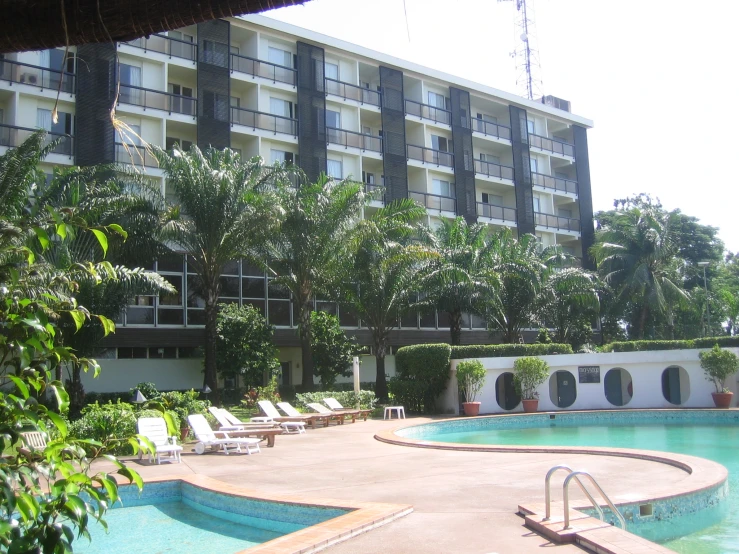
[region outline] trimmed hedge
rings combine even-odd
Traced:
[[[712,348],[716,343],[721,347],[739,347],[739,336],[721,336],[717,337],[713,337],[692,339],[695,346],[695,348]]]
[[[399,348],[395,356],[396,376],[389,381],[389,389],[395,398],[397,403],[403,405],[410,411],[432,413],[435,409],[435,403],[438,396],[442,394],[445,389],[449,376],[449,371],[452,349],[449,344],[423,344]]]
[[[573,350],[570,344],[562,344],[552,343],[548,344],[540,343],[532,344],[506,344],[455,346],[451,347],[451,359],[502,357],[538,356],[560,354],[572,354]]]
[[[720,337],[711,337],[688,340],[650,340],[634,341],[614,342],[603,346],[602,352],[624,352],[647,351],[688,349],[711,348],[717,344],[721,347],[739,347],[739,336],[722,336]]]

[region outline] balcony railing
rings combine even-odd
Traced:
[[[529,145],[552,153],[574,157],[574,145],[557,139],[552,139],[534,134],[529,134]]]
[[[407,147],[407,155],[408,159],[412,159],[420,161],[424,163],[430,163],[439,166],[444,166],[453,167],[454,161],[454,155],[451,153],[432,149],[426,147],[408,144]]]
[[[409,191],[409,198],[417,202],[428,209],[452,212],[456,212],[456,199],[451,197],[444,196],[412,191]]]
[[[488,136],[492,136],[497,138],[511,140],[511,128],[496,123],[477,118],[472,118],[472,130],[475,132],[479,132]]]
[[[438,123],[450,124],[451,118],[451,112],[441,108],[405,99],[405,106],[406,114],[413,115],[421,118],[422,119],[428,119]]]
[[[580,220],[556,215],[537,212],[535,212],[535,222],[536,226],[548,227],[567,231],[580,232]]]
[[[167,55],[171,58],[174,57],[195,61],[197,57],[197,43],[182,40],[159,34],[153,34],[148,37],[143,37],[124,43],[130,46],[143,49],[145,51],[150,51],[160,53]]]
[[[338,96],[345,99],[355,100],[363,104],[380,105],[380,93],[373,90],[337,80],[325,78],[325,87],[326,93]]]
[[[292,68],[275,64],[273,63],[235,54],[230,54],[230,60],[231,64],[230,68],[232,72],[238,72],[247,74],[256,77],[260,77],[268,79],[274,82],[279,82],[291,85],[295,85],[297,81],[297,71]]]
[[[119,143],[115,143],[115,160],[117,163],[130,164],[137,166],[141,166],[157,168],[159,166],[157,161],[145,147],[138,145]]]
[[[70,73],[63,72],[56,70],[28,64],[11,60],[0,59],[0,80],[30,85],[44,89],[49,89],[55,91],[59,88],[61,80],[61,92],[71,94],[75,94],[75,75]]]
[[[516,209],[491,204],[482,202],[477,202],[477,212],[478,216],[506,221],[515,222],[516,220]]]
[[[474,159],[474,168],[476,173],[488,176],[502,179],[513,180],[514,178],[514,169],[515,168],[481,160]]]
[[[381,185],[371,183],[363,182],[365,193],[372,193],[377,196],[377,200],[378,200],[384,203],[385,201],[384,187]],[[381,195],[378,191],[382,191]]]
[[[327,139],[329,143],[341,145],[347,147],[351,147],[378,152],[382,152],[382,138],[378,136],[369,135],[341,129],[330,127],[326,127]]]
[[[197,100],[193,97],[178,95],[161,91],[134,86],[121,84],[118,100],[119,103],[133,105],[142,107],[162,110],[171,113],[178,113],[191,116],[195,116],[197,111]]]
[[[298,120],[290,118],[241,108],[231,107],[231,123],[250,127],[254,130],[259,129],[288,135],[297,136],[298,130]]]
[[[533,185],[560,192],[575,194],[578,194],[578,187],[576,181],[558,177],[532,172],[532,177]]]
[[[0,146],[17,147],[19,146],[38,129],[27,128],[3,124],[0,124]],[[61,139],[59,143],[52,151],[52,153],[66,155],[71,157],[73,152],[73,137],[69,135],[47,132],[46,144],[56,139]]]

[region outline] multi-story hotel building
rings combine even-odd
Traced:
[[[147,143],[169,147],[173,144],[229,147],[248,157],[260,155],[268,162],[287,161],[299,164],[311,178],[323,171],[334,177],[354,177],[369,189],[384,186],[384,197],[366,209],[372,210],[393,199],[410,197],[427,208],[431,225],[438,218],[457,216],[522,233],[535,233],[544,244],[558,244],[589,266],[587,251],[593,240],[592,208],[587,139],[590,120],[569,113],[569,103],[550,97],[537,102],[261,16],[213,21],[125,43],[84,45],[73,49],[66,60],[61,49],[5,55],[0,61],[0,152],[17,145],[37,127],[65,137],[43,165],[50,172],[53,165],[133,162],[125,143],[135,144],[140,140],[133,134],[120,136],[111,124],[110,109]],[[174,295],[138,298],[121,319],[116,334],[108,339],[108,355],[117,358],[152,358],[176,360],[192,355],[192,347],[202,343],[203,303],[188,287],[193,278],[184,256],[175,256],[154,266],[180,291]],[[286,292],[273,288],[262,272],[246,263],[234,262],[225,271],[221,282],[224,301],[248,303],[258,307],[278,329],[275,339],[282,348],[284,383],[299,376],[295,311]],[[424,341],[448,341],[445,314],[421,313],[404,317],[391,340],[395,346]],[[366,339],[360,322],[331,303],[317,299],[317,307],[339,314],[342,325]],[[490,342],[483,321],[468,316],[463,342]],[[167,191],[163,173],[147,154],[141,160],[149,177]],[[57,90],[61,90],[56,124],[51,117]]]

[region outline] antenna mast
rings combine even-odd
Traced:
[[[515,30],[516,34],[516,48],[510,55],[515,59],[516,69],[520,72],[517,78],[516,83],[525,96],[533,100],[535,96],[542,96],[541,68],[539,60],[539,54],[537,46],[536,35],[534,0],[513,0],[516,4]],[[504,2],[512,0],[498,0],[498,2]]]

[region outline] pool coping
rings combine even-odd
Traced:
[[[184,482],[201,489],[215,493],[277,503],[292,504],[314,507],[352,510],[348,513],[285,535],[234,554],[306,554],[316,552],[388,523],[411,513],[414,508],[410,505],[369,502],[348,502],[326,498],[306,497],[284,494],[266,493],[251,489],[234,485],[201,474],[187,475],[165,475],[147,478],[144,484],[177,481]]]
[[[611,499],[616,506],[651,503],[695,495],[721,486],[728,481],[728,471],[723,465],[697,456],[638,449],[591,447],[456,444],[401,437],[396,433],[404,429],[428,424],[404,424],[392,429],[376,433],[374,437],[378,441],[400,446],[458,451],[508,453],[531,453],[576,454],[630,458],[665,464],[680,469],[688,474],[688,478],[668,487],[653,487],[646,493],[612,495]],[[559,532],[552,529],[552,524],[563,522],[563,516],[554,516],[550,522],[543,522],[544,502],[519,507],[519,514],[524,516],[528,527],[556,542],[574,542],[600,553],[672,552],[660,545],[604,523],[577,510],[588,509],[590,505],[571,506],[572,516],[583,518],[583,528],[576,532]],[[673,409],[621,409],[617,410],[581,410],[549,412],[535,412],[542,415],[553,414],[597,413],[630,411],[635,412],[677,411]],[[471,417],[457,416],[436,419],[432,422],[518,417],[533,415],[524,413],[509,413]],[[553,503],[553,514],[557,507],[557,503]],[[616,536],[615,542],[610,542]]]

